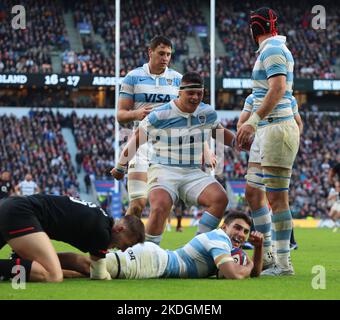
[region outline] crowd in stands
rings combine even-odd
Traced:
[[[0,5],[0,72],[17,73],[52,73],[52,65],[50,53],[52,49],[65,50],[69,45],[62,13],[62,7],[58,1],[48,0],[25,0],[19,2],[25,8],[26,20],[25,18],[26,29],[14,28],[12,24],[14,16],[11,12],[12,8],[18,4],[17,1],[9,0],[3,0]]]
[[[338,7],[335,3],[327,0],[316,3],[325,6],[327,15],[326,29],[314,30],[310,24],[314,16],[311,12],[312,4],[306,1],[291,1],[282,2],[272,1],[256,1],[256,7],[265,6],[270,6],[275,9],[279,17],[279,34],[287,36],[287,44],[295,59],[295,78],[326,78],[330,79],[336,77],[334,66],[340,53],[339,21],[340,19]],[[254,44],[250,34],[248,13],[253,9],[253,4],[249,1],[235,1],[226,3],[219,1],[216,10],[217,19],[216,26],[226,51],[226,56],[216,58],[216,75],[228,77],[250,77],[256,57]],[[207,52],[204,57],[194,57],[184,62],[185,72],[197,68],[205,76],[209,76],[210,59]]]
[[[101,119],[97,116],[91,117],[84,116],[80,119],[74,112],[71,117],[73,134],[74,134],[78,150],[81,152],[83,161],[82,160],[82,165],[85,172],[96,177],[97,179],[102,178],[107,176],[107,169],[114,166],[115,151],[114,140],[114,116],[108,116]]]
[[[88,0],[75,2],[44,0],[25,0],[20,2],[26,9],[26,30],[12,28],[12,17],[11,9],[16,3],[12,0],[3,0],[0,5],[0,72],[26,72],[30,73],[41,72],[52,73],[51,50],[59,50],[62,54],[62,73],[103,74],[114,74],[115,57],[114,53],[115,37],[115,5],[106,1]],[[126,0],[121,3],[121,76],[125,76],[127,72],[147,61],[147,46],[152,37],[159,34],[169,37],[174,45],[173,60],[178,61],[181,55],[185,56],[190,52],[186,40],[189,35],[197,35],[196,27],[201,26],[208,27],[202,12],[202,0],[192,0],[179,3],[168,0],[161,1],[153,0],[140,1]],[[340,53],[339,23],[338,4],[329,0],[321,0],[317,4],[326,6],[326,28],[317,30],[310,25],[315,14],[311,13],[312,4],[306,1],[275,1],[265,2],[261,0],[256,3],[256,8],[265,5],[273,7],[279,15],[279,33],[286,36],[289,47],[295,59],[295,78],[335,78],[335,68],[336,60]],[[248,14],[253,7],[253,2],[247,1],[216,2],[216,25],[219,36],[224,45],[226,54],[216,58],[216,76],[237,77],[250,77],[255,60],[254,45],[249,32]],[[80,31],[80,25],[88,26],[87,33],[80,32],[84,49],[81,53],[71,50],[63,16],[68,10],[72,13],[76,29]],[[210,65],[209,46],[203,46],[205,52],[203,56],[184,59],[183,64],[184,71],[198,71],[204,76],[209,76]],[[103,40],[98,40],[94,35],[100,35]]]
[[[6,115],[0,116],[0,172],[6,171],[10,172],[12,180],[12,184],[16,185],[23,180],[26,174],[30,173],[42,192],[59,195],[63,194],[76,195],[78,192],[78,184],[76,174],[71,162],[66,143],[61,132],[61,127],[58,118],[50,112],[44,111],[31,111],[28,117],[18,118],[13,115]]]

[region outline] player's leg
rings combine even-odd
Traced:
[[[262,137],[260,144],[261,154],[261,163],[263,170],[263,179],[266,189],[266,194],[273,213],[272,218],[272,240],[276,249],[276,266],[263,272],[264,275],[290,275],[294,273],[290,257],[290,240],[292,228],[292,217],[289,205],[289,198],[288,194],[293,165],[299,146],[299,129],[295,121],[289,120],[268,126],[260,130]]]
[[[58,257],[52,244],[49,238],[45,232],[37,232],[10,239],[7,242],[9,245],[21,258],[32,262],[32,267],[29,279],[31,281],[54,282],[61,282],[63,279],[62,271]]]
[[[274,258],[272,250],[271,219],[271,214],[268,205],[266,197],[265,188],[263,181],[263,177],[262,168],[259,163],[249,162],[248,167],[246,178],[247,179],[245,195],[247,201],[250,208],[255,230],[263,233],[264,237],[264,257],[263,268],[266,269],[273,266],[274,262]]]
[[[209,175],[202,191],[199,190],[200,186],[199,179],[197,187],[194,187],[189,191],[192,196],[197,196],[197,204],[205,207],[205,211],[203,213],[198,225],[198,229],[197,234],[208,232],[218,227],[221,220],[224,214],[228,201],[227,195],[225,191],[221,185],[214,179]]]
[[[129,200],[130,200],[128,209],[127,210],[126,215],[134,215],[140,218],[145,207],[147,202],[147,173],[143,172],[133,172],[128,174],[128,184]]]
[[[168,191],[164,189],[160,188],[155,188],[150,191],[149,196],[150,210],[150,214],[145,228],[146,236],[146,241],[150,241],[155,243],[159,245],[161,241],[165,225],[168,217],[169,217],[174,200]]]

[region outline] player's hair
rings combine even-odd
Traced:
[[[227,214],[224,219],[224,223],[228,225],[236,219],[241,219],[245,221],[250,227],[252,223],[252,222],[250,217],[246,214],[240,211],[228,211]]]
[[[158,46],[162,44],[171,48],[172,50],[172,43],[170,39],[164,36],[156,36],[151,39],[149,46],[150,49],[155,50]]]
[[[203,80],[199,73],[195,72],[188,72],[184,74],[182,78],[181,83],[187,83],[198,84],[203,86]]]
[[[135,240],[137,244],[138,243],[143,243],[145,240],[145,228],[143,222],[138,217],[131,215],[127,215],[120,219],[127,228],[126,232],[130,238]]]

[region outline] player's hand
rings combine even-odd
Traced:
[[[210,164],[213,169],[215,169],[217,162],[217,158],[215,153],[214,152],[210,152]]]
[[[153,107],[151,106],[147,106],[140,108],[136,110],[135,111],[136,116],[136,120],[139,120],[140,121],[144,119],[153,109]]]
[[[248,239],[249,242],[253,245],[258,248],[263,246],[264,238],[262,233],[257,231],[252,231]]]
[[[236,142],[239,149],[241,149],[249,151],[255,134],[255,129],[250,125],[245,124],[243,125],[242,125],[237,133],[237,138],[236,136],[237,141]]]
[[[122,180],[124,177],[125,176],[124,173],[118,172],[114,167],[110,172],[111,175],[117,180]]]

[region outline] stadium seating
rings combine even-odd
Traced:
[[[32,111],[28,117],[17,118],[13,115],[0,116],[0,171],[8,170],[11,173],[12,183],[16,185],[23,180],[26,173],[31,173],[35,182],[37,183],[42,192],[53,194],[65,194],[76,195],[78,186],[75,172],[71,162],[66,143],[63,138],[60,125],[57,116],[52,113],[44,111]]]

